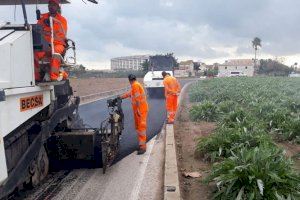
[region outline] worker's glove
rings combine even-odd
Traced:
[[[44,20],[44,24],[49,27],[50,26],[50,22],[49,18],[48,18]]]

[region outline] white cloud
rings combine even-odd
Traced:
[[[90,4],[85,4],[81,1],[75,1],[70,5],[62,5],[63,15],[68,19],[69,27],[69,37],[75,40],[77,44],[78,61],[85,64],[89,67],[103,68],[109,66],[109,60],[113,57],[137,54],[149,54],[173,52],[180,59],[191,58],[195,60],[220,61],[236,57],[253,57],[253,49],[250,42],[256,35],[262,39],[261,57],[269,57],[282,56],[286,58],[288,64],[300,61],[300,37],[298,25],[300,1],[296,0],[251,0],[246,1],[236,0],[216,0],[210,1],[202,0],[101,0],[98,5]],[[0,8],[0,20],[7,20],[14,21],[14,6]],[[29,6],[29,17],[31,22],[35,21],[34,13],[35,6]],[[21,9],[17,8],[16,22],[23,23]],[[41,6],[44,11],[48,10],[46,6]]]
[[[170,0],[160,0],[160,5],[162,6],[169,7],[173,7],[173,2]]]

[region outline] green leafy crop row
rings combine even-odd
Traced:
[[[300,197],[299,189],[300,185],[300,179],[299,175],[295,173],[293,169],[291,168],[292,164],[291,160],[287,159],[284,155],[282,151],[274,146],[265,145],[261,145],[254,148],[246,149],[248,148],[243,148],[235,153],[232,152],[232,155],[223,161],[214,165],[212,172],[206,181],[215,181],[219,191],[214,195],[214,199],[229,199],[227,200],[236,199],[255,200],[266,199],[270,200],[277,199],[299,199]]]
[[[284,78],[273,78],[230,78],[206,80],[197,83],[190,89],[190,100],[196,103],[190,110],[190,116],[193,121],[209,121],[218,123],[216,131],[208,137],[199,139],[197,147],[197,152],[207,159],[213,162],[218,161],[214,166],[210,175],[207,180],[209,182],[213,181],[217,183],[218,189],[214,197],[216,199],[300,199],[300,176],[292,168],[292,163],[275,144],[272,140],[287,140],[300,142],[300,79]]]
[[[190,111],[190,116],[193,121],[197,121],[202,120],[223,123],[237,121],[233,123],[239,123],[243,118],[247,116],[246,123],[253,123],[262,128],[267,132],[272,134],[279,140],[293,140],[300,143],[300,79],[294,78],[269,78],[238,78],[228,79],[230,78],[207,80],[199,82],[192,87],[190,93],[191,102],[198,102],[198,104],[193,106]],[[229,115],[240,115],[235,119],[225,119]]]

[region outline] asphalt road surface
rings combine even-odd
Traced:
[[[125,125],[124,130],[122,134],[121,141],[121,145],[119,158],[116,160],[120,160],[134,151],[138,149],[138,142],[134,124],[133,113],[129,99],[124,99],[122,105],[125,118]],[[166,118],[165,99],[163,98],[148,98],[149,111],[148,115],[147,124],[147,141],[153,138],[156,134],[160,132]],[[80,115],[84,122],[86,124],[92,127],[99,127],[101,121],[105,120],[108,116],[108,112],[106,102],[107,98],[102,100],[80,106],[79,111]],[[181,80],[181,86],[183,87],[190,80]]]
[[[77,199],[92,200],[96,199],[103,200],[108,199],[112,200],[117,199],[141,199],[139,196],[139,189],[143,184],[147,186],[148,182],[142,184],[143,178],[147,164],[153,162],[154,175],[158,181],[162,178],[162,174],[156,171],[162,171],[163,161],[163,157],[155,158],[149,154],[163,155],[163,148],[162,141],[158,142],[152,139],[149,143],[147,152],[145,156],[136,156],[133,152],[137,150],[138,144],[137,135],[134,126],[133,114],[130,99],[123,101],[122,106],[125,117],[124,130],[122,134],[120,153],[116,163],[108,169],[106,174],[102,174],[102,169],[85,169],[63,170],[54,173],[50,173],[44,182],[38,187],[22,195],[22,199],[60,199]],[[149,110],[147,124],[148,124],[147,137],[148,141],[159,133],[160,133],[166,117],[165,102],[164,98],[148,98]],[[95,127],[99,127],[101,122],[108,117],[108,112],[106,102],[107,99],[102,99],[98,101],[80,106],[79,111],[81,117],[87,126]],[[191,80],[181,81],[182,86]],[[160,184],[151,184],[154,185],[159,188]],[[155,146],[155,142],[160,144]],[[154,193],[151,190],[149,194]]]
[[[125,99],[122,103],[123,112],[125,117],[124,130],[122,134],[120,146],[120,154],[118,160],[123,158],[128,155],[134,151],[138,149],[138,142],[134,124],[133,113],[131,106],[131,103],[129,99]],[[166,114],[165,107],[163,99],[148,99],[149,109],[148,117],[147,122],[148,125],[147,130],[147,139],[148,141],[152,138],[158,133],[159,133],[163,125]],[[106,108],[106,99],[103,100],[80,106],[79,112],[82,119],[83,119],[84,123],[92,127],[99,127],[101,121],[105,120],[106,117],[108,117],[108,112]]]

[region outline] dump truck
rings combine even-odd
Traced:
[[[120,138],[124,125],[124,117],[121,106],[122,100],[117,98],[108,100],[109,117],[96,128],[86,128],[79,114],[78,109],[80,102],[80,98],[73,95],[73,90],[68,80],[53,82],[36,82],[34,74],[34,51],[48,44],[44,40],[38,24],[28,24],[26,5],[47,4],[49,0],[1,0],[0,5],[21,5],[25,23],[20,25],[8,23],[0,25],[0,122],[0,199],[5,198],[17,189],[21,189],[25,185],[36,186],[47,176],[51,163],[66,160],[89,160],[97,167],[103,167],[103,173],[113,161],[118,153]],[[69,68],[76,65],[76,51],[75,42],[67,38],[66,54],[61,56],[62,67]],[[44,62],[40,63],[45,67],[44,76],[50,63]],[[61,4],[71,3],[67,0],[62,0]],[[37,18],[41,11],[36,10]],[[88,0],[93,3],[98,3],[94,0]],[[50,23],[54,22],[50,18]],[[49,45],[53,48],[53,43]]]

